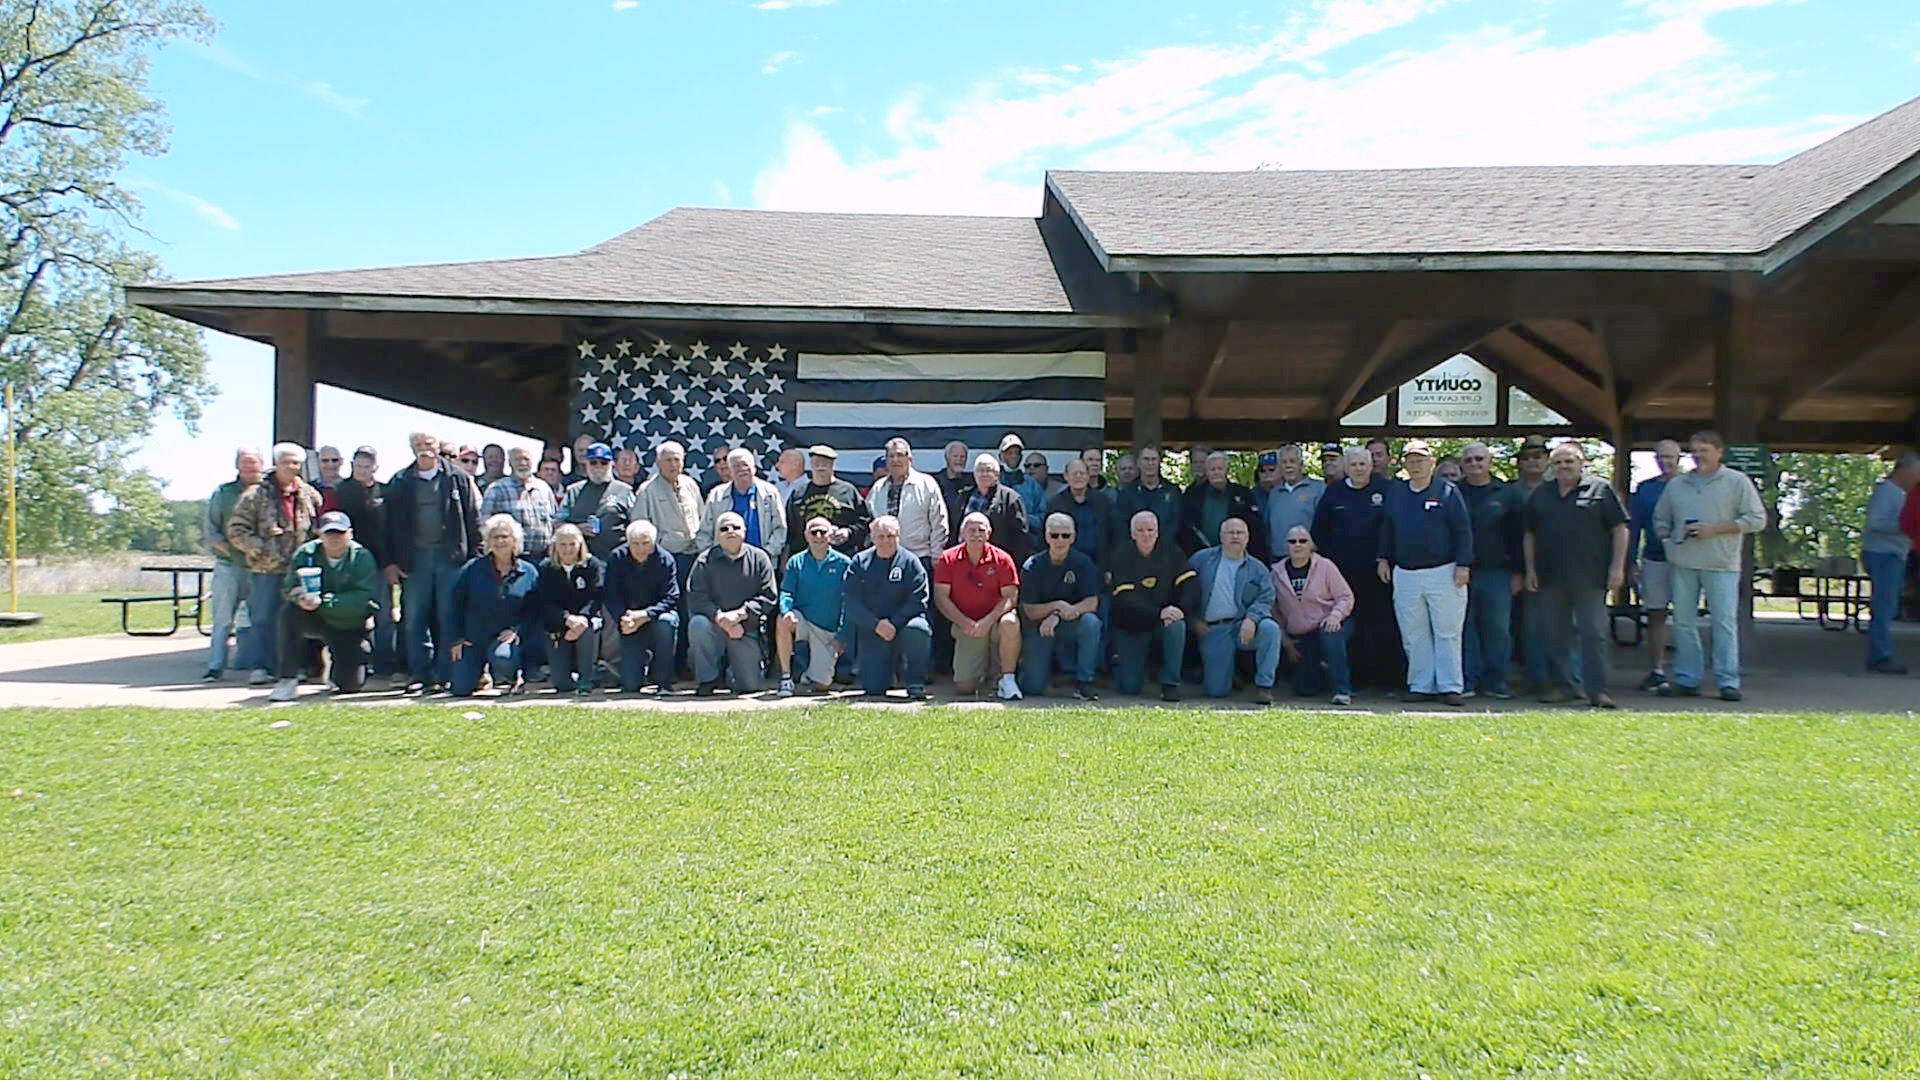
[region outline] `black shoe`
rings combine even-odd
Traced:
[[[1663,673],[1656,671],[1651,671],[1638,683],[1638,689],[1644,692],[1657,692],[1659,687],[1669,681]]]
[[[1181,700],[1180,695],[1176,686],[1168,685],[1163,685],[1160,696],[1162,701],[1173,703]]]
[[[1256,695],[1255,700],[1264,706],[1271,706],[1275,704],[1274,690],[1270,687],[1261,687],[1256,689]]]
[[[1515,694],[1512,690],[1505,688],[1483,691],[1487,696],[1499,700],[1514,700]]]
[[[1463,694],[1456,692],[1441,695],[1441,699],[1446,705],[1454,707],[1463,707],[1465,704],[1465,698]]]
[[[909,687],[907,691],[907,700],[911,702],[926,702],[928,699],[928,693],[924,687]]]
[[[1092,683],[1075,683],[1074,688],[1074,696],[1078,701],[1091,702],[1099,700]]]
[[[201,681],[211,683],[216,683],[222,680],[222,675],[221,671],[209,670],[202,675]]]
[[[1423,703],[1435,700],[1439,695],[1421,692],[1410,692],[1405,695],[1404,700]]]
[[[1903,676],[1910,674],[1907,666],[1890,660],[1884,660],[1867,664],[1868,672],[1890,675]]]
[[[1731,702],[1738,702],[1743,700],[1743,695],[1741,690],[1737,687],[1728,686],[1720,688],[1719,692],[1719,696],[1722,701]]]
[[[1617,704],[1608,694],[1592,695],[1589,700],[1592,707],[1607,710],[1614,710],[1618,708]]]
[[[722,693],[722,684],[718,681],[704,682],[699,685],[696,691],[696,696],[714,696]]]

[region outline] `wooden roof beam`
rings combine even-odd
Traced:
[[[1196,417],[1205,416],[1212,394],[1229,354],[1229,347],[1236,324],[1230,321],[1221,328],[1216,345],[1195,391],[1189,403],[1186,415]]]
[[[1330,398],[1329,417],[1337,422],[1357,405],[1369,402],[1456,354],[1462,353],[1507,325],[1504,320],[1476,318],[1455,322],[1405,347],[1392,348],[1393,333],[1384,335],[1365,363],[1355,370]]]
[[[1774,400],[1772,414],[1773,418],[1784,418],[1788,412],[1805,400],[1863,368],[1879,347],[1920,322],[1920,274],[1907,280],[1891,294],[1875,301],[1861,319],[1853,323],[1832,346],[1822,360],[1797,364],[1793,377]]]

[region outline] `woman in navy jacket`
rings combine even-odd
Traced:
[[[550,639],[552,685],[558,693],[591,694],[596,688],[596,648],[604,618],[605,563],[589,553],[578,525],[564,524],[556,529],[546,558],[539,567],[539,592],[542,620]]]
[[[523,635],[538,626],[538,576],[534,565],[519,557],[524,542],[520,524],[508,514],[496,514],[485,522],[482,533],[486,554],[466,562],[455,579],[450,606],[453,631],[451,691],[456,696],[470,695],[477,689],[483,667],[490,669],[495,687],[517,693],[524,684]]]

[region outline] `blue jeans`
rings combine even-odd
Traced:
[[[549,635],[548,652],[551,682],[556,691],[564,693],[579,688],[590,691],[597,687],[596,664],[596,643],[600,634],[599,626],[590,625],[577,640],[569,641],[559,634]]]
[[[647,680],[662,688],[670,687],[674,680],[674,657],[679,637],[679,615],[677,611],[669,611],[650,621],[633,634],[622,634],[620,638],[619,657],[622,691],[629,693],[637,692]]]
[[[1056,663],[1063,668],[1070,668],[1076,683],[1091,682],[1098,670],[1102,627],[1097,614],[1088,613],[1076,619],[1059,621],[1052,639],[1041,636],[1036,624],[1025,623],[1018,681],[1024,695],[1043,695],[1050,684]]]
[[[1413,570],[1398,568],[1393,570],[1393,594],[1395,611],[1408,661],[1407,684],[1411,693],[1440,694],[1464,691],[1461,638],[1468,598],[1466,588],[1455,584],[1456,566],[1451,563],[1436,567]]]
[[[1301,696],[1316,696],[1323,693],[1352,694],[1352,686],[1348,654],[1348,644],[1353,634],[1352,621],[1343,621],[1339,630],[1330,632],[1323,629],[1294,638],[1300,657],[1294,676],[1294,691]],[[1324,677],[1321,669],[1324,663]]]
[[[451,692],[457,696],[471,695],[477,690],[483,667],[490,669],[495,687],[502,690],[511,686],[522,673],[522,644],[520,638],[509,644],[492,637],[486,641],[465,646],[458,661],[452,661]]]
[[[216,559],[209,591],[211,634],[206,667],[209,672],[218,673],[225,670],[237,607],[250,588],[249,575],[244,567]],[[245,660],[244,640],[235,647],[235,660]]]
[[[398,665],[397,648],[397,626],[393,620],[393,590],[382,576],[375,586],[374,596],[377,607],[373,614],[373,628],[371,634],[371,657],[369,667],[369,675],[391,675]]]
[[[1511,661],[1512,572],[1504,570],[1482,570],[1477,568],[1472,571],[1469,585],[1467,614],[1464,629],[1464,679],[1467,689],[1506,692],[1509,688],[1508,673]]]
[[[753,693],[764,689],[764,635],[761,628],[746,632],[738,639],[729,638],[722,629],[707,616],[695,614],[691,619],[688,630],[689,648],[696,680],[703,685],[719,681],[722,660],[726,662],[729,683],[736,693]]]
[[[447,647],[458,638],[451,625],[452,592],[460,567],[445,559],[437,549],[415,549],[412,569],[402,581],[402,625],[409,671],[414,680],[430,683],[449,681],[451,664]]]
[[[1740,575],[1738,571],[1707,571],[1672,565],[1670,569],[1673,607],[1672,624],[1675,653],[1673,680],[1678,686],[1698,688],[1703,678],[1703,658],[1699,630],[1699,610],[1701,597],[1704,592],[1712,629],[1713,668],[1720,688],[1738,688],[1741,684],[1737,620]]]
[[[282,574],[250,573],[248,579],[249,630],[238,651],[246,659],[241,666],[253,669],[264,669],[270,672],[278,670],[278,641],[280,616],[285,603],[282,591]]]
[[[1232,691],[1235,651],[1252,651],[1255,657],[1255,686],[1269,689],[1273,686],[1281,650],[1281,634],[1278,624],[1271,618],[1260,618],[1252,645],[1241,645],[1239,639],[1241,620],[1237,618],[1204,629],[1198,648],[1202,665],[1202,679],[1205,695],[1216,698],[1225,697]]]
[[[917,616],[898,628],[892,641],[884,641],[875,634],[855,631],[848,627],[842,632],[852,638],[847,651],[857,654],[860,686],[866,694],[884,694],[891,684],[895,671],[903,669],[905,684],[909,691],[925,691],[931,661],[933,632],[926,616]]]
[[[1114,671],[1115,689],[1122,694],[1138,695],[1144,686],[1149,654],[1157,642],[1161,662],[1160,683],[1163,688],[1179,685],[1187,637],[1187,623],[1183,618],[1146,632],[1113,629],[1112,634],[1116,660]]]
[[[1868,663],[1873,665],[1893,660],[1892,627],[1899,615],[1905,581],[1906,561],[1903,557],[1883,552],[1867,552],[1862,555],[1862,563],[1870,580],[1871,596],[1871,621],[1868,634]]]

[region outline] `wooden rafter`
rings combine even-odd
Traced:
[[[1506,325],[1505,321],[1489,319],[1470,319],[1454,322],[1408,346],[1393,347],[1393,334],[1386,334],[1371,352],[1367,361],[1349,375],[1330,399],[1328,416],[1336,420],[1345,415],[1357,404],[1363,404],[1390,391],[1436,364],[1465,351]]]
[[[1806,399],[1863,368],[1879,347],[1920,322],[1920,275],[1907,281],[1890,295],[1876,300],[1862,318],[1855,322],[1817,359],[1798,365],[1792,378],[1774,400],[1772,414],[1779,419]]]
[[[1220,328],[1217,341],[1189,404],[1186,416],[1197,417],[1204,415],[1219,377],[1225,366],[1235,327],[1235,323],[1229,322]]]

